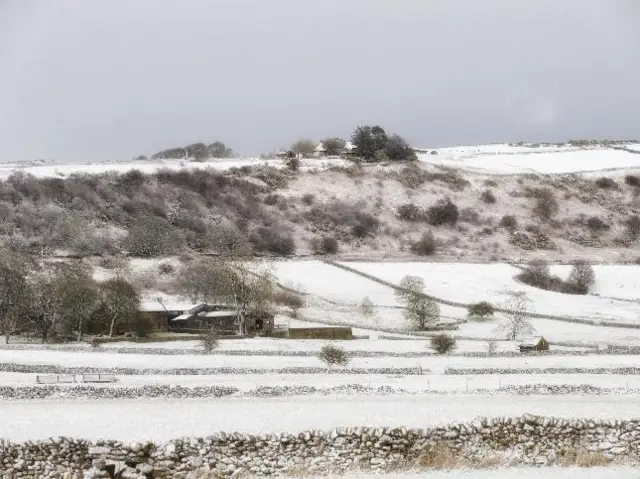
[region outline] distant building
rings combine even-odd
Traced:
[[[326,157],[327,155],[327,150],[323,143],[321,141],[316,147],[314,150],[313,157],[318,158]]]
[[[524,340],[520,343],[519,348],[520,352],[549,351],[549,344],[545,338],[541,336],[538,337],[531,337]]]

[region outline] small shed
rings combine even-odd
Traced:
[[[531,337],[524,340],[520,343],[519,348],[520,352],[546,351],[550,350],[549,344],[545,338],[541,336]]]

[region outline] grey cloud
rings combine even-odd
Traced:
[[[22,160],[44,157],[72,160],[122,159],[189,142],[222,140],[241,153],[253,155],[289,144],[300,137],[347,136],[358,123],[377,123],[398,132],[417,145],[432,146],[478,142],[638,136],[640,88],[640,37],[636,28],[639,10],[635,1],[582,0],[519,2],[508,0],[267,0],[162,1],[158,0],[60,0],[49,2],[5,0],[0,8],[0,160]]]

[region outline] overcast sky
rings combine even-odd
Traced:
[[[122,159],[195,142],[223,141],[242,154],[255,155],[289,145],[298,138],[348,137],[358,124],[378,124],[421,147],[505,141],[640,137],[640,3],[633,0],[115,0],[0,0],[0,161],[52,158],[68,161]]]

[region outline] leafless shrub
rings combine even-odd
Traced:
[[[599,232],[609,230],[610,226],[604,221],[600,218],[596,216],[590,216],[586,221],[586,226],[593,232]]]
[[[425,213],[423,209],[419,207],[414,203],[406,203],[401,205],[397,209],[397,213],[399,218],[405,221],[409,221],[414,222],[422,220],[425,218]]]
[[[430,256],[436,253],[437,247],[437,242],[432,232],[428,231],[423,234],[420,239],[415,242],[411,245],[411,251],[415,254],[422,256]]]
[[[492,204],[496,203],[497,200],[494,194],[491,189],[488,189],[484,190],[480,197],[482,201],[488,204]]]
[[[349,357],[346,351],[342,348],[338,346],[332,344],[328,344],[321,349],[318,355],[319,359],[326,363],[330,367],[335,365],[342,366],[346,366],[349,361]]]
[[[626,222],[626,229],[627,235],[631,242],[637,241],[640,236],[640,216],[634,215],[628,218]]]
[[[430,339],[430,343],[431,347],[436,353],[441,354],[445,354],[454,350],[456,345],[456,340],[452,336],[445,334],[437,334]]]
[[[315,254],[336,254],[338,251],[338,242],[335,237],[327,236],[323,236],[312,239],[312,247]]]
[[[302,203],[309,206],[313,204],[315,200],[315,195],[311,194],[306,194],[302,196]]]
[[[283,199],[282,195],[272,193],[265,196],[264,201],[265,204],[271,206],[275,205],[280,201]]]
[[[499,227],[505,228],[509,230],[513,230],[517,228],[518,227],[518,223],[516,217],[512,215],[504,215],[500,220],[498,224]]]
[[[459,221],[465,222],[471,224],[478,225],[480,222],[480,217],[479,213],[475,210],[469,207],[461,209],[459,217]]]
[[[568,282],[568,286],[577,294],[586,294],[589,292],[589,288],[595,283],[595,273],[591,265],[583,261],[577,261],[573,263],[572,268]]]
[[[453,169],[446,168],[442,168],[442,171],[436,172],[426,172],[426,180],[431,181],[439,181],[445,183],[453,191],[463,191],[466,187],[470,185],[470,182],[463,177],[459,172]]]
[[[258,228],[249,235],[249,240],[255,251],[273,253],[282,256],[289,256],[295,253],[295,242],[291,234],[284,231],[282,227],[272,226],[263,226]]]
[[[308,211],[303,214],[304,218],[312,223],[315,229],[330,232],[346,238],[350,236],[361,238],[377,233],[379,225],[378,219],[366,212],[364,203],[351,204],[335,200],[327,203],[316,204]]]
[[[625,176],[625,183],[629,186],[631,186],[635,188],[640,188],[640,176],[630,174]]]
[[[595,180],[595,184],[600,188],[605,189],[613,189],[618,187],[617,183],[611,178],[607,177],[601,177]]]
[[[554,216],[556,215],[559,209],[559,205],[552,190],[546,188],[536,190],[536,202],[534,208],[534,213],[542,219],[546,221],[550,220]]]
[[[204,353],[210,353],[219,346],[218,334],[213,326],[209,328],[209,329],[205,335],[202,340],[202,348]]]
[[[498,187],[498,183],[495,180],[491,179],[487,179],[483,182],[485,186],[490,187]]]
[[[163,262],[165,263],[161,263],[158,267],[158,270],[161,275],[170,275],[174,273],[175,269],[171,263],[169,263]]]
[[[404,186],[411,189],[415,189],[420,187],[426,180],[426,173],[417,163],[411,163],[406,166],[400,170],[396,177],[397,180]]]
[[[364,297],[358,306],[358,311],[364,318],[368,319],[374,316],[376,311],[375,305],[372,300],[368,297]]]
[[[457,206],[448,198],[441,200],[436,204],[428,208],[427,215],[429,223],[436,226],[447,224],[453,226],[457,223],[459,216],[459,212]]]

